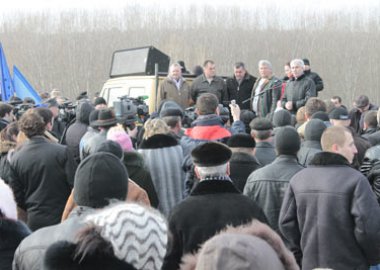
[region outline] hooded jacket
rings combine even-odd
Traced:
[[[89,124],[89,116],[94,108],[91,104],[87,102],[82,102],[78,107],[76,113],[76,122],[68,127],[65,139],[65,143],[70,151],[73,155],[76,162],[79,164],[80,160],[79,148],[79,144],[82,137],[87,131]]]
[[[370,265],[377,265],[380,261],[380,210],[375,197],[366,178],[359,172],[350,167],[347,160],[342,155],[326,152],[316,154],[309,166],[295,175],[291,180],[282,205],[279,221],[280,230],[285,238],[289,241],[291,249],[302,269],[312,269],[318,267],[336,269],[368,269]]]

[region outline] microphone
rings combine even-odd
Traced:
[[[253,96],[243,101],[242,100],[242,104],[243,104],[250,101],[251,100],[258,96],[260,96],[269,91],[274,90],[274,89],[279,87],[282,86],[282,81],[278,80],[275,80],[274,83],[275,84],[271,87],[262,91],[256,95]],[[277,84],[275,83],[279,82],[281,83]]]

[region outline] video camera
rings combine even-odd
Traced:
[[[76,109],[78,104],[74,103],[70,101],[66,101],[58,106],[59,110],[59,117],[63,122],[70,123],[76,116]]]
[[[32,108],[37,107],[33,104],[29,103],[17,103],[19,104],[14,104],[13,113],[15,116],[18,121],[24,113],[28,110]]]
[[[143,124],[149,115],[149,108],[145,101],[146,97],[142,96],[135,98],[130,97],[126,95],[125,96],[119,97],[120,101],[114,101],[113,105],[116,117],[119,123],[128,126],[134,126],[136,122]]]

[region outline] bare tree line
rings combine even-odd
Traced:
[[[54,18],[50,13],[21,14],[0,18],[0,37],[9,65],[17,65],[36,89],[49,91],[53,88],[59,88],[67,97],[74,98],[80,91],[87,90],[92,93],[100,90],[103,84],[107,80],[113,51],[127,48],[152,45],[171,56],[172,61],[184,60],[188,68],[201,63],[206,59],[216,60],[217,72],[221,75],[231,75],[233,62],[244,61],[252,75],[257,75],[257,62],[261,59],[271,60],[278,78],[283,76],[283,64],[295,57],[306,57],[310,59],[312,69],[320,74],[325,83],[325,89],[322,93],[321,98],[328,98],[334,95],[340,95],[349,107],[354,97],[360,94],[367,94],[374,103],[380,104],[380,57],[378,52],[380,17],[380,7],[349,13],[319,13],[315,10],[304,13],[297,11],[292,12],[271,8],[263,10],[247,10],[241,7],[229,7],[191,6],[186,9],[165,9],[144,7],[137,5],[130,5],[117,12],[105,11],[91,12],[80,10],[59,13]]]

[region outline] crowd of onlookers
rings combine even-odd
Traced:
[[[0,269],[275,269],[364,269],[375,268],[380,262],[380,110],[363,94],[353,100],[353,109],[348,110],[338,95],[324,101],[316,96],[324,87],[319,75],[310,71],[308,60],[294,59],[285,67],[291,70],[284,79],[274,77],[270,61],[259,61],[259,79],[249,75],[243,63],[236,63],[233,76],[225,80],[215,75],[215,64],[210,59],[204,63],[203,72],[190,85],[182,75],[181,65],[176,63],[170,66],[168,77],[159,87],[160,108],[143,123],[130,116],[116,117],[113,109],[101,96],[90,100],[83,92],[77,99],[74,118],[65,123],[60,112],[65,101],[57,90],[45,94],[43,104],[29,108],[15,118],[13,105],[0,102]],[[195,105],[196,118],[187,129],[181,125],[189,105]],[[229,108],[229,114],[222,119],[221,110]]]

